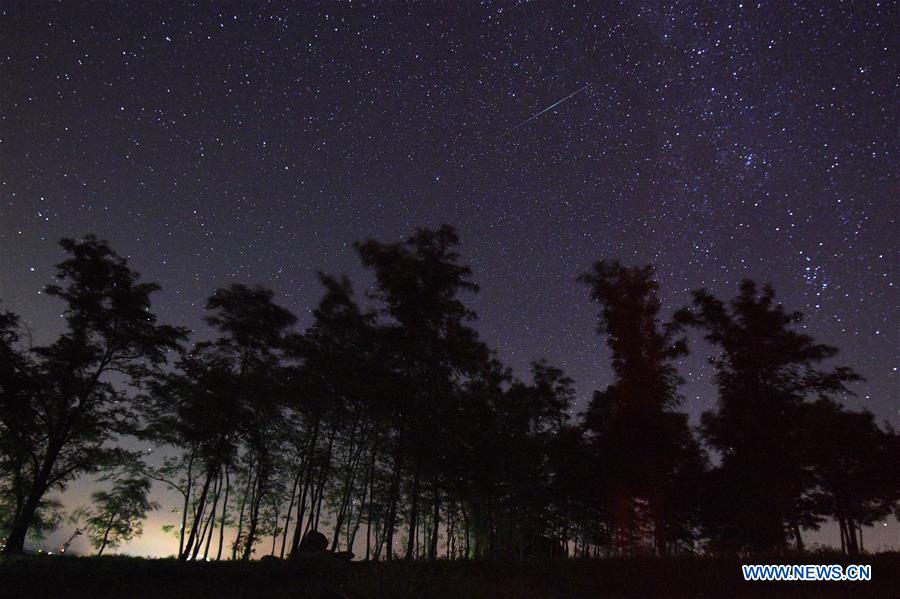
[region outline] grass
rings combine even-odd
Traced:
[[[870,582],[743,582],[738,560],[707,558],[643,558],[518,562],[393,562],[322,565],[314,563],[270,562],[235,562],[181,563],[176,561],[118,557],[85,558],[44,556],[29,556],[0,559],[0,597],[55,598],[103,598],[108,597],[184,599],[222,598],[363,599],[447,598],[536,599],[663,597],[897,597],[900,586],[900,553],[887,553],[850,560],[832,555],[811,555],[764,559],[756,558],[753,563],[871,563],[874,579]]]

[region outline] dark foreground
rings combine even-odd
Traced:
[[[330,563],[252,562],[182,563],[172,560],[154,560],[115,557],[103,558],[43,557],[0,558],[0,597],[95,598],[112,597],[177,599],[230,598],[354,599],[453,598],[549,598],[700,597],[897,597],[900,579],[900,553],[864,556],[852,562],[831,556],[798,556],[765,560],[770,563],[859,563],[872,565],[872,582],[743,582],[738,561],[706,558],[580,560],[507,563],[487,562],[410,562],[334,564]]]

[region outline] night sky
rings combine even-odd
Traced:
[[[840,360],[867,377],[847,403],[900,425],[898,402],[896,103],[897,9],[892,2],[539,3],[534,5],[450,3],[429,6],[304,4],[43,3],[3,2],[0,38],[0,294],[5,308],[20,312],[41,340],[58,330],[60,304],[40,294],[62,256],[57,239],[92,232],[109,241],[146,279],[163,285],[154,305],[164,321],[193,327],[200,336],[203,300],[217,287],[234,282],[260,283],[276,289],[280,301],[309,325],[309,311],[323,294],[314,272],[346,273],[363,289],[369,282],[351,244],[360,238],[399,240],[419,227],[455,224],[482,291],[471,299],[483,338],[523,377],[530,361],[544,356],[575,378],[581,402],[611,381],[606,352],[594,331],[597,311],[574,278],[600,258],[656,264],[667,314],[690,300],[689,290],[703,286],[728,299],[744,277],[771,282],[787,307],[804,311],[809,333],[842,349]],[[705,346],[694,335],[693,354],[683,362],[685,409],[695,418],[716,401]],[[519,127],[526,120],[575,92],[579,92]]]

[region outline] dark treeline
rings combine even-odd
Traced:
[[[0,313],[0,528],[6,553],[22,552],[26,539],[60,524],[60,505],[50,496],[78,476],[95,475],[110,482],[89,507],[71,516],[100,552],[139,534],[141,521],[156,505],[148,499],[152,481],[177,496],[180,524],[172,528],[179,559],[247,559],[264,555],[291,557],[311,530],[327,535],[329,550],[352,551],[363,559],[591,557],[612,555],[759,552],[804,548],[802,534],[830,518],[838,523],[844,552],[863,551],[862,528],[898,510],[898,435],[867,412],[848,411],[836,400],[858,376],[848,368],[827,365],[838,351],[797,330],[802,316],[777,304],[773,290],[745,280],[732,300],[722,300],[701,289],[669,322],[662,321],[654,269],[601,260],[579,279],[598,314],[597,333],[610,349],[612,379],[573,420],[574,381],[546,361],[533,362],[528,380],[518,380],[477,336],[466,297],[479,289],[459,255],[457,233],[446,225],[392,244],[371,240],[355,244],[362,264],[374,274],[375,286],[361,304],[347,279],[320,275],[324,292],[308,329],[299,331],[296,317],[266,289],[235,284],[215,291],[205,305],[211,340],[190,343],[186,330],[158,323],[150,302],[158,286],[143,281],[106,243],[93,237],[60,242],[68,254],[47,294],[63,302],[64,332],[49,345],[31,345],[15,313]],[[711,346],[719,401],[694,431],[682,409],[676,361],[688,352],[688,335]],[[129,437],[161,449],[164,460],[147,458]]]

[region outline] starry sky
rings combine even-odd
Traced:
[[[599,258],[656,264],[666,313],[690,301],[689,290],[704,286],[728,299],[744,277],[771,282],[788,308],[803,310],[809,333],[842,349],[840,360],[866,377],[846,403],[898,425],[898,352],[896,120],[896,4],[863,0],[856,2],[696,2],[385,3],[84,3],[4,2],[0,7],[0,292],[5,307],[21,313],[39,340],[59,330],[59,304],[40,294],[62,256],[56,240],[92,232],[108,240],[147,279],[163,285],[155,306],[164,321],[193,327],[200,336],[203,300],[217,287],[235,282],[264,283],[307,324],[321,292],[315,272],[346,273],[363,289],[370,283],[351,245],[357,239],[398,240],[419,227],[455,224],[482,292],[472,298],[482,336],[521,377],[532,359],[546,357],[575,378],[582,403],[611,380],[603,343],[594,333],[596,310],[574,278]],[[704,343],[694,337],[691,356],[682,361],[684,408],[694,419],[716,401]],[[569,99],[521,124],[576,91]]]

